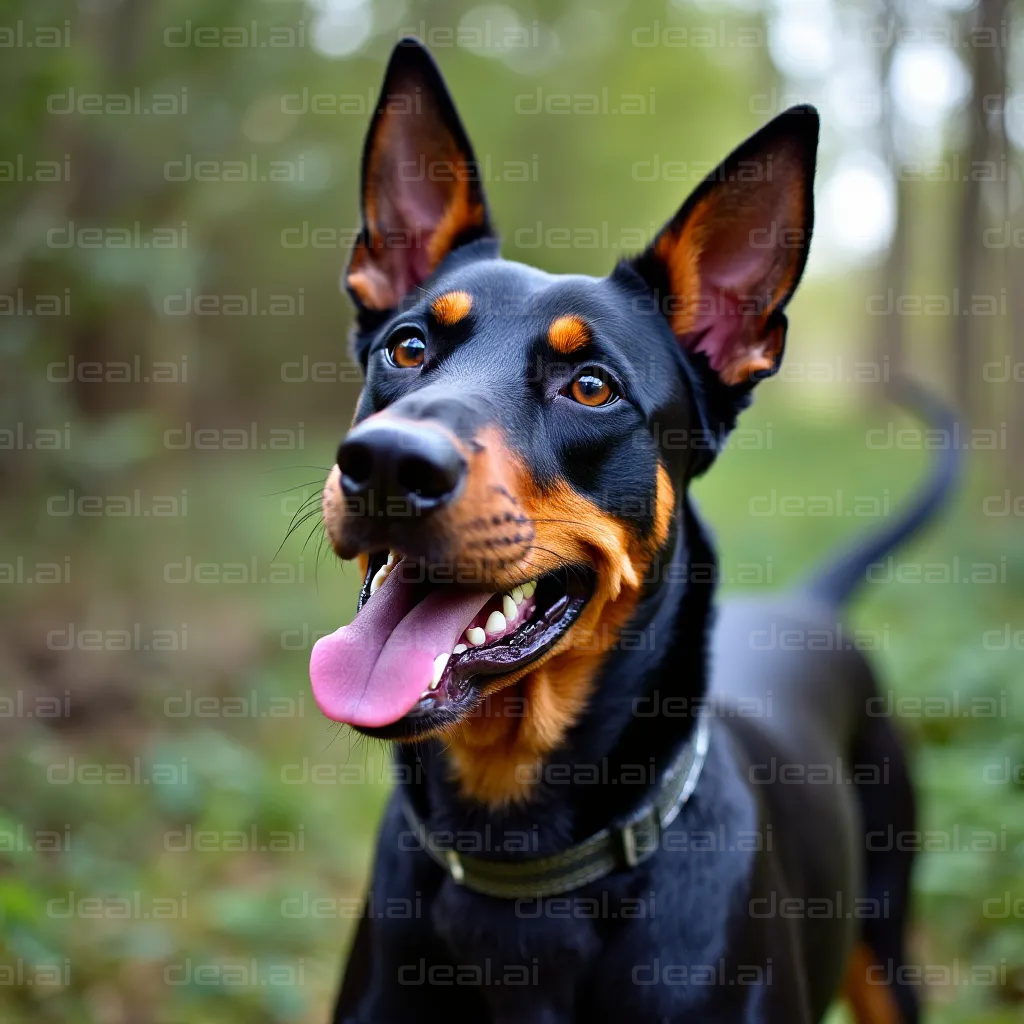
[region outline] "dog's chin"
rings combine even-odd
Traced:
[[[594,592],[596,579],[594,570],[590,566],[571,565],[538,577],[532,598],[519,605],[523,618],[511,632],[478,645],[460,644],[451,655],[441,676],[410,711],[393,723],[375,727],[353,725],[357,731],[369,737],[400,742],[412,742],[444,734],[473,716],[485,700],[525,675],[565,638],[579,618]],[[386,553],[371,555],[359,602],[360,609],[370,597],[372,580],[386,560]],[[421,600],[436,588],[454,584],[423,582]],[[424,565],[424,577],[432,577],[431,567]]]

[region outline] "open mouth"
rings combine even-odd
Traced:
[[[571,566],[520,584],[501,594],[439,581],[452,578],[451,567],[433,566],[389,551],[372,554],[359,598],[359,610],[351,623],[317,642],[311,655],[310,674],[315,699],[324,715],[379,738],[410,739],[453,725],[476,708],[489,685],[525,667],[552,648],[576,620],[592,593],[594,578],[590,568]]]

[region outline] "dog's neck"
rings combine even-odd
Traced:
[[[605,660],[587,708],[565,742],[539,769],[542,778],[528,802],[496,811],[460,797],[440,742],[399,748],[397,756],[406,768],[407,794],[431,831],[463,834],[469,843],[485,832],[489,848],[471,851],[500,858],[505,852],[523,852],[522,837],[529,841],[529,854],[549,853],[575,843],[638,805],[651,790],[679,746],[692,732],[706,689],[706,641],[716,574],[715,554],[685,493],[676,522],[674,543],[652,566],[650,583],[629,626],[630,642],[618,644]]]

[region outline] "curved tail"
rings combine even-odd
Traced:
[[[816,599],[837,606],[845,602],[865,579],[868,568],[913,535],[935,516],[956,486],[960,475],[961,454],[954,441],[957,416],[953,410],[935,395],[917,383],[904,378],[895,385],[894,394],[899,403],[914,411],[931,429],[945,432],[950,442],[941,448],[924,486],[892,522],[856,542],[833,558],[826,566],[815,573],[803,589]]]

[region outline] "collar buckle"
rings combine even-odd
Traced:
[[[660,845],[662,831],[660,818],[656,808],[648,806],[643,808],[618,827],[623,860],[626,866],[632,868],[643,862],[656,852]]]

